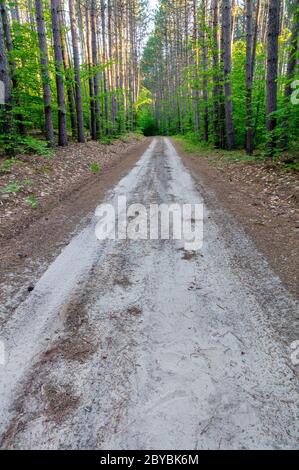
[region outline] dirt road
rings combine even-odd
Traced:
[[[43,275],[26,301],[20,305],[0,333],[5,345],[6,363],[0,367],[1,425],[2,448],[175,449],[296,448],[298,440],[298,375],[291,362],[286,325],[295,318],[296,304],[250,241],[231,223],[227,214],[223,211],[223,224],[215,223],[212,211],[204,207],[204,242],[201,249],[191,253],[183,249],[182,242],[174,240],[125,240],[100,242],[95,236],[96,216],[88,226],[76,235]],[[157,138],[126,177],[106,195],[106,202],[115,203],[117,196],[126,195],[129,203],[198,203],[205,200],[168,139]],[[244,263],[237,262],[239,256]]]

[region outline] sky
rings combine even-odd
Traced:
[[[158,4],[158,0],[147,0],[149,1],[149,6],[152,13]],[[149,34],[153,29],[154,24],[153,20],[152,20],[149,25],[149,28],[147,32]]]

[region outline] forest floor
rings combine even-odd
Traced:
[[[246,225],[226,202],[226,193],[218,192],[212,180],[216,178],[215,168],[205,161],[199,172],[200,158],[180,155],[167,137],[142,140],[125,151],[114,166],[82,181],[82,185],[19,232],[0,249],[5,261],[1,288],[3,315],[0,337],[6,358],[0,366],[0,439],[2,448],[27,449],[292,449],[298,448],[298,367],[292,359],[291,343],[299,338],[298,306],[293,296],[273,271],[266,257],[246,230]],[[152,204],[203,204],[203,245],[193,252],[187,249],[185,239],[157,239],[135,240],[131,238],[99,241],[94,233],[98,220],[92,213],[101,201],[117,206],[118,197],[125,195],[129,205],[138,203],[147,208]],[[195,224],[190,213],[188,222]],[[18,293],[16,285],[24,285]]]
[[[221,150],[201,149],[180,138],[172,140],[179,151],[184,163],[191,171],[195,179],[202,181],[204,186],[215,192],[217,201],[221,201],[221,207],[225,207],[239,220],[245,231],[253,240],[258,248],[267,258],[272,267],[291,292],[298,298],[298,278],[299,270],[298,266],[299,246],[299,172],[287,168],[282,164],[267,164],[262,161],[256,161],[247,157],[240,151],[229,152]]]
[[[128,134],[108,145],[93,141],[89,141],[84,144],[71,143],[68,147],[56,148],[53,156],[31,155],[17,155],[11,159],[0,158],[0,241],[11,238],[27,227],[44,213],[60,203],[72,193],[86,184],[92,184],[95,180],[103,178],[111,168],[118,164],[126,152],[134,152],[134,147],[145,138],[137,134]]]

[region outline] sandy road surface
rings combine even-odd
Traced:
[[[212,212],[204,208],[204,243],[201,249],[191,254],[183,250],[181,241],[97,241],[94,232],[96,219],[73,239],[44,274],[27,300],[20,305],[1,333],[6,352],[6,364],[0,367],[0,407],[2,448],[82,448],[111,449],[296,448],[298,441],[298,380],[286,346],[270,320],[277,326],[281,317],[296,311],[296,305],[249,241],[240,233],[235,233],[231,247],[224,240],[221,227],[215,224]],[[106,200],[114,203],[118,195],[126,195],[129,203],[194,203],[203,201],[190,174],[183,166],[169,139],[155,139],[135,167],[107,196]],[[265,292],[265,301],[250,288],[250,274],[233,262],[235,249],[249,251],[258,272],[263,271],[268,291],[271,287],[277,294],[271,301]]]

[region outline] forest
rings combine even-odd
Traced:
[[[16,146],[39,149],[42,143],[37,141],[43,135],[48,145],[67,146],[69,140],[74,139],[81,143],[90,138],[94,140],[123,133],[136,127],[136,112],[140,90],[140,76],[139,59],[141,52],[141,36],[145,20],[144,2],[134,0],[127,1],[117,0],[102,1],[90,0],[82,1],[72,0],[35,0],[1,1],[0,41],[0,79],[4,83],[5,95],[1,109],[1,146],[8,154],[16,150]]]
[[[162,0],[156,15],[155,28],[145,48],[142,63],[144,85],[152,92],[157,126],[161,134],[178,134],[193,133],[203,142],[212,143],[218,148],[244,148],[249,156],[256,147],[261,147],[266,157],[274,157],[286,149],[298,149],[299,110],[296,92],[299,82],[294,81],[298,75],[298,48],[299,16],[298,1],[262,0],[249,0],[242,2],[235,0],[170,1]]]
[[[244,149],[249,156],[257,149],[267,158],[277,158],[282,152],[290,151],[295,159],[298,148],[299,108],[298,103],[298,45],[299,13],[298,0],[160,0],[151,19],[148,1],[142,0],[1,0],[0,43],[0,78],[2,85],[0,145],[2,154],[10,155],[20,151],[42,152],[44,148],[55,145],[66,146],[71,139],[83,143],[88,139],[107,141],[129,131],[166,135],[182,134],[201,143],[224,149]]]

